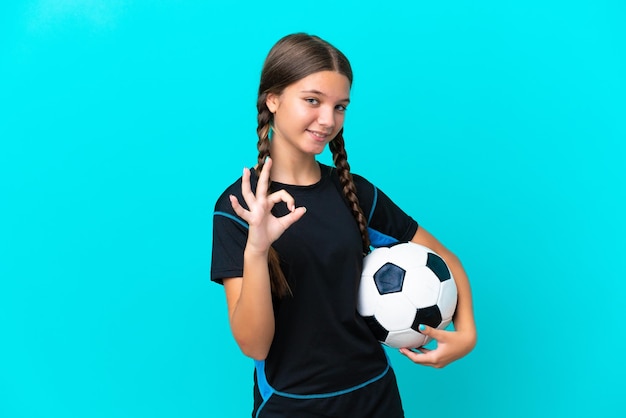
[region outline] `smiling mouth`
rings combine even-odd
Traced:
[[[307,130],[313,137],[321,141],[324,140],[326,140],[330,135],[330,133],[327,133],[310,130]]]

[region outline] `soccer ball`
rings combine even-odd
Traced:
[[[418,325],[423,324],[443,330],[451,321],[457,304],[457,289],[451,273],[444,260],[429,248],[410,242],[405,242],[386,247],[377,248],[365,257],[358,295],[357,308],[358,312],[365,320],[377,339],[385,345],[396,348],[414,348],[423,346],[429,342],[430,338],[418,332]]]

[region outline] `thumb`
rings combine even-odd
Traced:
[[[439,340],[440,338],[445,336],[445,331],[441,330],[435,328],[424,324],[420,324],[418,327],[419,332],[424,335],[431,337],[432,339]]]
[[[289,228],[292,224],[299,220],[306,212],[306,208],[304,207],[298,207],[296,209],[280,218],[279,219],[280,223],[282,224],[285,229]]]

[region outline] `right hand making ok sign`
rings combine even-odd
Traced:
[[[286,190],[280,190],[268,195],[270,171],[273,161],[268,157],[260,173],[256,190],[256,194],[252,192],[250,182],[250,169],[244,168],[242,179],[242,195],[249,209],[244,209],[234,195],[229,196],[231,204],[235,213],[247,222],[249,226],[247,249],[260,252],[267,252],[273,242],[279,238],[285,230],[302,217],[306,211],[305,207],[295,207],[295,200]],[[271,212],[273,206],[281,201],[285,203],[290,212],[282,217],[275,217]]]

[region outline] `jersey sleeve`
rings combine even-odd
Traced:
[[[211,280],[218,283],[222,284],[222,279],[243,276],[243,258],[248,232],[248,224],[235,214],[231,206],[228,196],[232,194],[238,197],[239,201],[243,202],[240,192],[241,188],[240,181],[228,188],[217,201],[213,217],[213,233],[211,271]]]
[[[410,241],[418,230],[418,223],[400,208],[383,192],[374,185],[362,177],[354,174],[354,177],[360,204],[368,220],[368,228],[371,244],[374,247],[386,246],[398,242]]]

